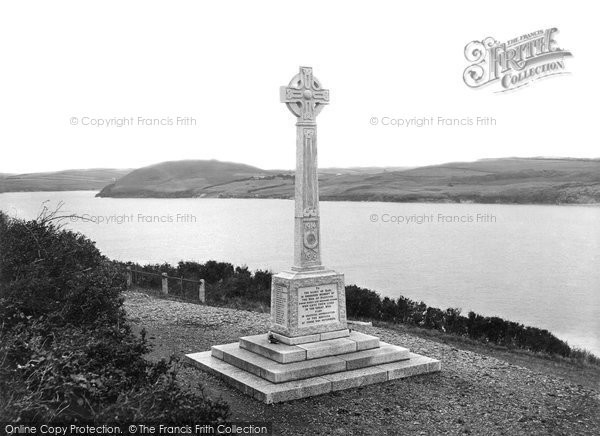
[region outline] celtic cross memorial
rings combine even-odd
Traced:
[[[296,119],[296,150],[294,260],[290,270],[273,275],[271,293],[271,320],[268,333],[240,337],[238,342],[212,346],[211,350],[186,355],[187,361],[198,368],[211,372],[245,393],[265,403],[281,402],[441,370],[441,362],[411,352],[406,348],[382,342],[377,337],[356,331],[350,332],[347,327],[344,276],[323,266],[321,261],[322,247],[321,243],[317,159],[317,139],[316,118],[325,105],[329,103],[329,93],[313,75],[311,67],[302,67],[287,86],[281,87],[281,102],[286,104]]]
[[[343,275],[327,269],[321,264],[321,247],[319,197],[317,163],[317,130],[316,119],[323,107],[329,103],[329,91],[323,88],[310,67],[300,67],[299,73],[293,77],[289,84],[280,88],[280,99],[296,118],[296,158],[294,234],[294,263],[290,270],[274,275],[272,287],[271,320],[270,332],[277,340],[289,344],[296,344],[347,336],[344,279]]]

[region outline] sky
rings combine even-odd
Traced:
[[[509,156],[560,156],[597,158],[600,85],[597,28],[598,7],[592,2],[516,1],[490,2],[405,2],[233,1],[211,2],[185,1],[77,1],[1,2],[0,15],[0,173],[23,173],[79,168],[135,168],[164,161],[188,159],[213,159],[245,163],[265,169],[292,169],[295,164],[295,119],[279,100],[279,87],[287,84],[301,66],[311,66],[324,87],[330,90],[330,103],[318,117],[319,167],[383,166],[415,166]],[[497,87],[470,88],[463,82],[463,72],[469,64],[464,55],[465,44],[491,36],[504,42],[529,32],[557,27],[556,43],[574,54],[565,60],[567,74],[554,76],[510,92],[496,93]],[[438,125],[439,118],[465,120],[491,116],[496,125]],[[434,117],[434,126],[390,126],[392,120]],[[173,125],[148,125],[148,120],[160,120]],[[131,125],[115,126],[122,119],[134,120]],[[102,120],[113,125],[97,126]]]

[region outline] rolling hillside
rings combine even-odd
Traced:
[[[103,197],[192,197],[202,195],[206,190],[232,183],[238,180],[252,180],[257,177],[269,175],[266,171],[248,165],[210,160],[187,160],[181,161],[166,162],[141,168],[133,171],[115,182],[108,185],[97,195]]]
[[[338,178],[335,183],[325,183],[321,191],[321,199],[411,202],[463,202],[541,204],[584,203],[600,203],[600,159],[582,159],[513,158],[483,160],[465,163],[449,163],[441,165],[422,167],[400,172],[383,173],[359,179],[351,177],[345,180]]]
[[[462,162],[407,169],[386,168],[324,169],[319,172],[321,200],[416,202],[465,202],[535,204],[600,203],[600,159],[540,158],[502,158],[481,160],[474,162]],[[267,171],[246,165],[213,161],[181,161],[164,163],[136,170],[103,189],[98,196],[135,197],[208,197],[231,198],[292,198],[294,191],[294,179],[292,171]]]
[[[98,190],[120,178],[132,170],[130,169],[86,169],[82,170],[68,170],[56,172],[52,172],[21,174],[0,174],[0,192],[37,191],[60,191],[83,190]]]

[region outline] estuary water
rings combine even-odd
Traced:
[[[586,348],[600,356],[600,206],[562,206],[386,203],[374,202],[321,202],[322,257],[325,265],[345,274],[346,282],[375,290],[384,296],[395,297],[402,295],[441,308],[454,307],[500,317],[549,330],[572,345]],[[0,193],[0,209],[12,216],[29,219],[38,215],[44,202],[51,210],[64,201],[62,212],[85,217],[66,222],[67,227],[83,233],[96,242],[100,250],[110,258],[147,263],[218,260],[276,272],[290,268],[293,258],[293,201],[262,199],[131,199],[95,198],[92,191],[71,192]]]

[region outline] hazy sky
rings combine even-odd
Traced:
[[[313,66],[315,75],[331,93],[331,103],[319,116],[319,166],[410,166],[502,156],[550,156],[599,157],[598,144],[600,85],[597,27],[598,10],[595,3],[538,1],[466,2],[435,2],[211,1],[101,1],[79,1],[2,2],[0,9],[0,172],[15,173],[93,167],[138,167],[167,160],[214,159],[241,162],[267,169],[294,167],[295,119],[279,100],[279,85],[286,85],[301,65]],[[463,83],[464,47],[470,41],[492,36],[502,42],[549,26],[560,29],[555,39],[560,47],[571,50],[574,56],[565,61],[570,74],[544,79],[516,92],[496,93],[490,88],[472,90]],[[383,118],[435,117],[460,118],[495,117],[496,126],[398,127],[380,125]],[[107,127],[83,126],[83,120],[133,118],[133,126]],[[138,126],[138,117],[174,120],[172,126]],[[193,117],[197,125],[176,126],[177,117]],[[378,117],[379,125],[371,125],[371,117]]]

